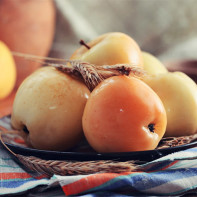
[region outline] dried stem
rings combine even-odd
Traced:
[[[39,172],[39,173],[43,173],[49,176],[52,176],[53,174],[62,175],[62,176],[67,175],[85,175],[95,173],[116,173],[129,172],[133,171],[137,169],[137,165],[135,165],[133,161],[127,162],[117,162],[109,160],[91,161],[82,161],[84,162],[76,161],[69,161],[49,160],[44,160],[36,157],[30,156],[25,156],[17,154],[18,155],[16,155],[20,162],[24,164],[28,169]]]
[[[30,60],[34,61],[37,60],[49,61],[53,61],[54,63],[54,61],[61,62],[67,62],[67,60],[65,59],[56,58],[46,57],[39,56],[28,54],[18,52],[14,51],[12,51],[12,55],[15,56],[24,58]]]
[[[70,63],[72,67],[62,64],[50,64],[50,65],[55,67],[59,70],[66,73],[71,74],[83,79],[86,85],[89,89],[91,91],[102,81],[109,77],[123,75],[132,75],[136,77],[141,77],[146,74],[145,73],[142,69],[136,66],[128,65],[129,64],[124,64],[108,65],[98,66],[84,62],[73,60],[69,60],[69,64]]]
[[[62,72],[69,74],[69,75],[73,75],[84,81],[88,88],[89,88],[91,92],[99,83],[107,78],[114,76],[123,75],[132,75],[136,77],[141,77],[146,74],[145,73],[142,69],[134,65],[126,64],[107,65],[103,65],[101,66],[95,65],[85,62],[83,62],[79,60],[73,60],[63,59],[53,58],[43,57],[26,54],[16,52],[12,52],[14,56],[17,56],[21,57],[34,61],[46,64],[46,65],[55,67],[56,68]],[[59,63],[51,63],[52,61],[55,62],[62,62],[61,64]],[[51,62],[41,62],[41,60],[49,61]]]

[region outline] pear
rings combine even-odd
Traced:
[[[158,74],[154,76],[149,76],[143,79],[158,95],[162,101],[164,105],[167,115],[167,128],[164,136],[181,136],[193,134],[197,131],[197,87],[195,82],[189,77],[185,74],[181,72],[167,72],[169,73]]]
[[[142,54],[144,65],[144,70],[150,75],[155,75],[163,73],[167,73],[168,71],[166,67],[164,65],[158,58],[151,54],[147,52],[143,51],[142,50]]]
[[[11,124],[16,129],[26,133],[26,139],[35,149],[52,150],[66,150],[72,147],[78,143],[83,135],[82,126],[82,116],[85,105],[90,93],[87,87],[83,83],[68,75],[63,73],[52,67],[44,67],[39,69],[24,80],[17,92],[13,106],[13,111],[11,117]]]

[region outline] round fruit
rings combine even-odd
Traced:
[[[80,140],[83,135],[82,126],[82,117],[85,105],[89,95],[89,91],[84,84],[52,67],[44,67],[39,69],[24,80],[18,90],[14,101],[13,112],[11,118],[11,122],[14,128],[18,130],[22,130],[27,133],[27,141],[34,147],[38,149],[55,150],[65,150],[71,148]]]
[[[50,50],[54,35],[55,19],[55,8],[53,0],[43,0],[39,1],[31,0],[26,1],[22,0],[15,0],[17,1],[9,0],[0,0],[0,39],[13,51],[25,53],[34,55],[43,56],[47,56]],[[42,65],[37,62],[30,61],[24,58],[19,57],[15,57],[15,60],[17,68],[17,79],[16,86],[18,87],[23,80],[31,73]]]
[[[107,79],[100,83],[92,92],[86,104],[83,116],[83,127],[85,135],[90,145],[98,152],[117,152],[138,151],[155,149],[165,132],[166,126],[166,113],[163,105],[160,99],[152,89],[139,79],[132,77],[120,76],[116,76]]]
[[[155,91],[162,101],[166,110],[167,116],[167,126],[165,136],[171,137],[172,136],[182,136],[191,135],[197,132],[197,87],[195,82],[189,77],[185,74],[181,72],[169,72],[158,75],[154,76],[149,76],[144,78],[144,82],[145,82]]]
[[[75,51],[71,57],[71,59],[77,59],[97,65],[105,65],[126,64],[131,64],[137,66],[143,67],[143,60],[142,56],[141,51],[137,43],[129,36],[123,33],[115,32],[111,33],[104,34],[98,37],[94,40],[86,44],[91,48],[89,50],[86,46],[82,46],[77,50]]]
[[[14,87],[16,79],[16,68],[14,60],[12,55],[9,49],[4,43],[0,41],[0,99],[2,99],[8,96],[12,91]]]

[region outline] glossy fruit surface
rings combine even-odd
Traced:
[[[92,92],[84,110],[83,119],[83,127],[86,138],[92,147],[99,152],[117,152],[138,151],[155,149],[165,132],[166,126],[166,113],[163,105],[161,101],[154,91],[143,82],[137,78],[122,76],[115,76],[107,79],[100,83]]]

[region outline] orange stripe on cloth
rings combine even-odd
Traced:
[[[66,195],[73,195],[78,194],[84,191],[86,191],[92,188],[96,187],[105,183],[110,180],[119,176],[131,174],[134,172],[127,172],[125,173],[105,173],[89,175],[86,177],[72,183],[64,185],[64,183],[62,180],[61,185],[63,190]]]
[[[0,178],[1,180],[16,179],[22,179],[31,178],[32,176],[26,173],[15,173],[11,172],[13,173],[0,173]]]
[[[11,172],[13,173],[0,173],[0,180],[16,179],[21,179],[34,178],[38,180],[45,178],[47,178],[49,177],[45,175],[41,175],[34,177],[33,177],[29,174],[24,172],[22,173],[17,172],[15,173]]]

